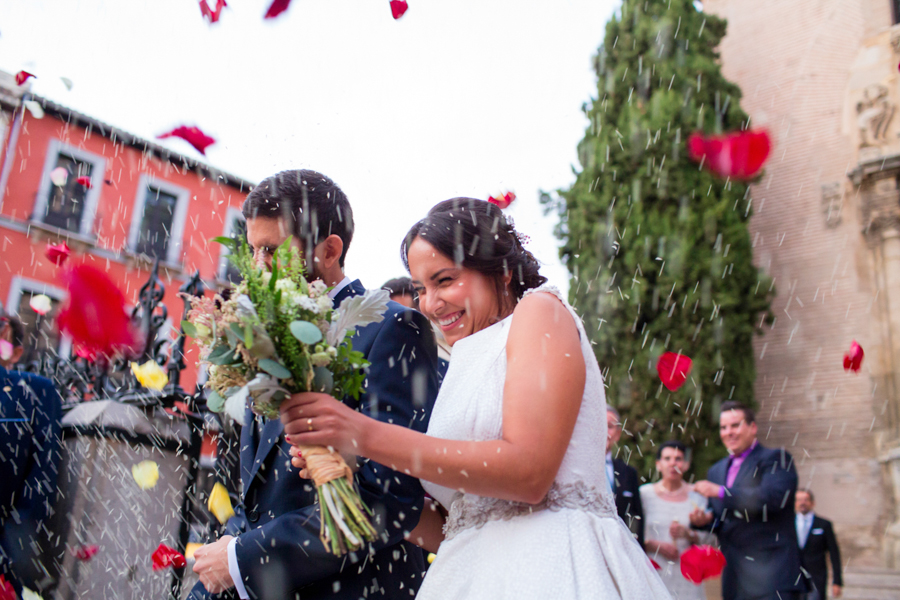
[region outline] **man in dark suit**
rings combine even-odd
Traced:
[[[403,539],[417,525],[425,494],[417,479],[370,461],[360,461],[355,478],[363,500],[374,512],[373,523],[380,536],[363,550],[343,556],[330,555],[319,538],[319,515],[313,482],[303,480],[292,466],[281,420],[260,421],[248,408],[241,438],[242,503],[226,526],[228,535],[195,551],[194,571],[201,576],[191,595],[195,600],[232,589],[241,598],[282,600],[293,599],[411,598],[417,590],[425,567],[422,550]],[[320,279],[329,286],[335,308],[348,297],[366,292],[363,285],[344,276],[344,260],[353,233],[353,215],[345,194],[330,179],[312,170],[285,171],[263,181],[249,194],[242,208],[247,221],[247,239],[259,264],[269,266],[275,249],[289,236],[306,259],[311,280]],[[359,402],[345,401],[367,415],[388,422],[402,424],[424,432],[437,391],[436,350],[430,324],[423,315],[391,301],[382,321],[360,328],[353,339],[353,348],[362,352],[371,364]]]
[[[12,345],[12,353],[6,358],[0,358],[0,575],[10,582],[21,597],[22,586],[39,591],[51,582],[46,579],[50,533],[48,529],[51,510],[56,498],[58,468],[60,455],[61,397],[50,380],[33,374],[9,370],[22,353],[23,333],[21,324],[13,317],[3,317],[0,321],[0,338]]]
[[[644,547],[643,509],[639,489],[640,483],[637,471],[622,460],[613,456],[612,451],[621,437],[622,427],[618,410],[607,405],[607,418],[606,473],[615,497],[615,501],[618,514],[635,536],[642,548]]]
[[[792,458],[786,451],[765,448],[757,441],[757,427],[753,411],[739,403],[729,401],[722,404],[720,416],[720,436],[730,455],[709,468],[708,480],[695,482],[694,490],[709,499],[709,512],[697,508],[691,515],[691,526],[712,530],[717,536],[727,562],[722,578],[723,600],[799,600],[806,589],[801,574],[793,508],[798,479]]]
[[[840,598],[842,591],[842,575],[840,553],[831,522],[814,513],[815,503],[813,493],[808,490],[797,490],[795,503],[797,535],[802,565],[808,575],[812,590],[806,600],[826,600],[827,576],[826,553],[830,556],[832,567],[832,598]]]

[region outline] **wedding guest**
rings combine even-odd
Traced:
[[[799,600],[807,590],[801,572],[794,513],[794,497],[797,486],[797,475],[791,455],[783,449],[768,449],[758,442],[755,415],[751,409],[737,402],[727,401],[720,408],[720,436],[729,454],[710,468],[706,480],[696,482],[693,490],[709,499],[709,510],[695,509],[690,516],[692,526],[716,533],[727,563],[722,575],[723,600],[763,599],[768,600]]]
[[[22,354],[23,330],[18,318],[7,316],[0,318],[0,339],[12,345],[12,358],[4,360],[0,369],[0,572],[21,597],[22,586],[39,591],[50,583],[46,575],[51,557],[44,551],[51,545],[48,527],[56,498],[58,467],[60,455],[61,401],[59,394],[50,379],[9,369]]]
[[[354,479],[363,501],[374,513],[372,521],[379,535],[376,541],[358,552],[339,557],[328,552],[319,538],[320,523],[316,489],[290,465],[289,447],[281,421],[257,418],[248,406],[240,441],[241,503],[226,526],[228,535],[195,551],[194,571],[201,577],[189,598],[199,600],[223,593],[256,600],[315,599],[411,598],[419,587],[425,566],[422,550],[403,538],[417,525],[425,494],[417,478],[373,461],[360,461]],[[311,170],[289,170],[265,179],[246,197],[242,210],[247,222],[247,239],[258,265],[270,269],[274,251],[288,238],[307,261],[309,278],[324,281],[336,308],[346,299],[366,293],[362,283],[345,275],[345,260],[354,232],[353,213],[346,194],[330,178]],[[360,351],[370,363],[360,399],[342,398],[352,410],[383,422],[424,431],[437,393],[436,347],[428,320],[418,312],[390,301],[382,321],[359,328],[352,340],[354,350]]]
[[[832,568],[832,581],[831,596],[838,599],[842,593],[842,569],[839,549],[831,521],[824,519],[814,512],[815,502],[813,493],[809,490],[797,490],[795,502],[797,535],[802,566],[809,575],[812,590],[806,600],[826,600],[827,574],[826,553],[830,556]]]
[[[14,367],[18,362],[24,352],[24,328],[20,320],[16,316],[9,315],[4,317],[0,317],[0,340],[7,343],[4,350],[0,349],[0,367],[8,370]]]
[[[387,281],[381,288],[389,291],[391,300],[413,309],[419,310],[418,297],[410,277],[399,277]],[[442,381],[449,365],[451,347],[447,342],[438,324],[432,322],[433,331],[438,350],[438,363],[439,379]]]
[[[410,277],[398,277],[387,281],[380,288],[389,291],[390,299],[409,308],[418,309],[415,290]]]
[[[620,439],[622,432],[622,427],[619,412],[614,408],[607,405],[607,427],[606,460],[605,466],[607,477],[615,497],[615,502],[618,515],[626,524],[635,536],[641,546],[644,547],[643,510],[641,496],[639,489],[640,484],[637,471],[622,460],[613,456],[613,449]]]
[[[680,600],[703,600],[706,596],[703,587],[688,580],[681,574],[679,558],[692,544],[711,542],[708,534],[690,529],[690,513],[694,507],[707,508],[707,499],[693,491],[693,486],[684,481],[684,474],[690,466],[686,458],[687,447],[679,441],[667,441],[658,447],[656,455],[656,467],[661,479],[655,483],[646,483],[639,488],[644,514],[644,528],[645,550],[661,567],[659,574],[672,596]]]

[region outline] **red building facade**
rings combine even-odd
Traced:
[[[177,290],[197,269],[208,288],[222,287],[231,275],[223,247],[209,241],[216,236],[233,235],[242,230],[241,204],[252,186],[249,182],[42,98],[32,96],[4,73],[0,73],[0,138],[4,141],[0,158],[0,301],[7,312],[18,315],[26,327],[24,363],[35,359],[43,352],[71,353],[71,343],[58,335],[54,320],[66,296],[59,279],[59,268],[44,256],[47,244],[65,241],[72,250],[69,263],[88,262],[105,270],[121,289],[129,303],[135,303],[141,286],[147,281],[154,259],[160,258],[160,278],[166,290],[163,302],[168,308],[168,326],[163,334],[173,340],[178,330],[183,305]],[[187,367],[182,377],[181,387],[190,393],[197,379],[196,349],[187,344]],[[42,317],[28,307],[32,295],[45,294],[51,298],[54,310]]]

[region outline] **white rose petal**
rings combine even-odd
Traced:
[[[319,280],[315,280],[309,284],[309,295],[314,298],[316,298],[326,293],[327,289],[326,285],[323,281]]]
[[[245,425],[245,414],[249,391],[246,385],[226,399],[224,410],[230,417],[243,426]]]

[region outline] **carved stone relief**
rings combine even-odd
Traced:
[[[884,144],[886,140],[888,127],[894,115],[895,107],[890,99],[888,87],[880,84],[873,84],[864,89],[862,100],[856,105],[857,119],[857,124],[860,134],[860,148]]]
[[[832,228],[837,227],[841,222],[841,215],[843,203],[843,192],[842,185],[836,181],[832,183],[822,184],[821,191],[822,210],[825,220],[826,227]]]

